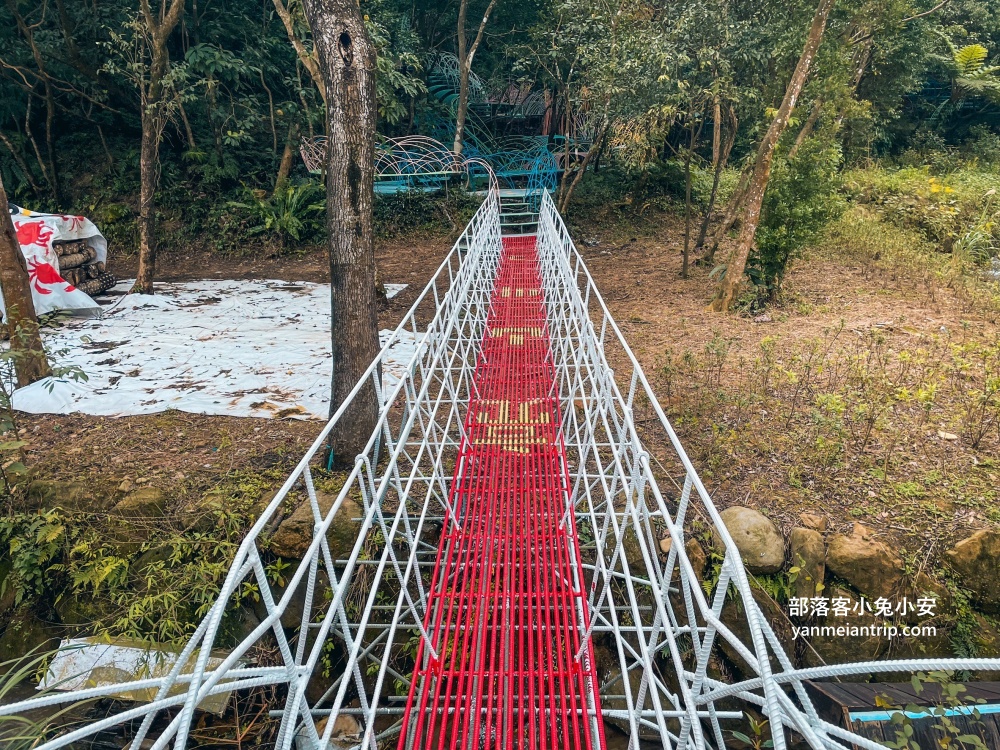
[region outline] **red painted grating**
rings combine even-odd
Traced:
[[[422,641],[398,745],[401,750],[424,748],[475,750],[506,748],[577,750],[605,747],[592,649],[580,647],[588,622],[574,516],[569,510],[569,479],[560,429],[560,411],[550,350],[535,237],[506,237],[485,335],[475,373],[476,394],[470,403],[449,499],[459,518],[448,520],[441,538],[425,622],[437,659]]]

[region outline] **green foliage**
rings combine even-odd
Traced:
[[[0,716],[0,744],[7,750],[32,750],[54,735],[57,729],[64,729],[72,724],[74,717],[95,701],[91,700],[68,704],[56,710],[43,711],[41,715],[12,715]],[[24,691],[35,687],[51,659],[57,652],[42,652],[32,651],[20,658],[0,663],[0,703],[9,704],[24,699]],[[53,695],[59,687],[50,686],[33,693],[33,697],[44,697]]]
[[[953,251],[957,257],[972,265],[983,265],[1000,253],[1000,211],[995,204],[996,188],[991,188],[984,196],[981,213],[968,224],[955,242]]]
[[[951,101],[956,102],[966,97],[982,97],[1000,101],[1000,66],[986,64],[990,52],[983,44],[975,43],[958,48],[953,44],[948,36],[943,33],[941,35],[949,49],[950,55],[939,58],[951,74],[953,91]]]
[[[837,171],[841,158],[839,146],[824,143],[819,139],[811,139],[803,146],[792,160],[783,162],[776,167],[766,192],[756,238],[756,249],[748,261],[746,273],[753,285],[752,308],[773,299],[778,292],[789,263],[818,238],[829,222],[836,218],[844,208],[836,190],[839,185]]]
[[[981,714],[975,705],[985,703],[984,699],[971,699],[962,695],[967,691],[965,685],[953,680],[953,673],[942,671],[916,673],[911,679],[911,684],[916,694],[921,695],[928,684],[937,686],[941,694],[930,707],[913,704],[908,704],[902,711],[885,696],[877,696],[876,705],[889,709],[898,709],[890,716],[895,732],[895,739],[887,742],[886,746],[898,750],[923,750],[915,737],[914,721],[934,721],[933,728],[936,732],[935,745],[943,750],[988,750],[980,734],[968,734],[955,722],[950,713],[955,710],[968,711],[976,723],[981,724]],[[966,709],[971,702],[972,709]]]
[[[965,76],[974,75],[983,68],[988,55],[988,51],[982,44],[972,44],[964,47],[956,51],[954,55],[954,62],[960,74]]]
[[[768,726],[768,720],[759,720],[752,716],[747,716],[750,735],[740,731],[730,729],[729,733],[736,739],[744,743],[755,750],[764,750],[768,748],[772,748],[774,744],[772,739],[765,739]]]
[[[446,194],[431,194],[415,191],[386,195],[376,195],[373,211],[373,220],[376,236],[386,238],[421,229],[432,229],[456,232],[461,230],[478,208],[481,198],[453,189]]]
[[[3,594],[10,587],[14,588],[16,605],[29,597],[41,595],[51,585],[53,573],[61,568],[64,555],[75,540],[75,532],[68,527],[59,508],[31,514],[13,514],[0,519],[0,542],[11,565],[11,573],[3,581]]]
[[[958,407],[958,418],[963,434],[973,448],[978,449],[982,444],[984,439],[1000,430],[1000,341],[989,342],[965,341],[951,345],[951,356],[947,361],[946,376],[955,395]]]
[[[315,243],[322,234],[325,211],[325,199],[322,188],[316,181],[308,180],[295,184],[291,183],[278,187],[272,196],[268,196],[262,191],[247,190],[249,202],[230,202],[229,206],[246,212],[256,224],[248,229],[250,236],[265,233],[276,235],[280,246],[284,247],[289,239],[299,242],[307,239]]]
[[[168,522],[146,527],[141,521],[122,525],[101,514],[55,509],[10,513],[0,521],[0,560],[10,567],[2,585],[13,589],[15,603],[56,602],[69,596],[87,603],[86,615],[94,632],[160,643],[180,643],[187,639],[215,601],[243,536],[254,519],[254,507],[283,474],[277,469],[263,474],[235,472],[201,500],[201,510],[186,509],[183,524]],[[223,637],[236,622],[232,617],[243,601],[259,601],[258,586],[248,584],[239,588],[223,622]],[[266,573],[273,585],[284,586],[291,564],[276,558],[265,559]]]

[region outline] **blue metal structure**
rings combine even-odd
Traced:
[[[459,96],[459,66],[453,54],[441,53],[428,72],[428,91],[450,117],[439,114],[421,117],[416,124],[425,135],[381,139],[377,145],[375,169],[375,192],[384,195],[412,192],[435,192],[443,189],[459,175],[464,175],[466,188],[480,191],[494,186],[526,193],[528,204],[537,209],[542,192],[554,192],[563,169],[579,161],[580,145],[575,143],[567,150],[565,137],[517,135],[496,138],[481,115],[483,111],[501,110],[509,117],[542,117],[546,107],[544,95],[531,89],[530,84],[505,82],[492,94],[488,92],[486,84],[474,74],[470,74],[469,103],[463,137],[462,157],[456,156],[451,149],[455,136],[455,117]],[[301,153],[308,170],[316,175],[322,172],[326,151],[326,138],[321,136],[302,141]]]

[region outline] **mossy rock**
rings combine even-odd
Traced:
[[[163,490],[153,487],[145,487],[131,491],[115,505],[113,510],[116,515],[129,519],[140,519],[157,520],[163,518],[166,505],[166,496]]]
[[[146,578],[153,567],[168,561],[173,553],[173,549],[169,546],[159,546],[151,549],[143,553],[129,565],[129,576],[131,585],[138,590],[145,591],[147,587]]]
[[[268,541],[269,550],[280,557],[300,559],[305,555],[313,540],[314,516],[309,500],[305,497],[291,515],[284,519]],[[327,533],[331,556],[336,560],[347,558],[353,549],[361,529],[361,520],[365,513],[360,505],[350,497],[346,497],[333,518]],[[325,515],[332,507],[336,499],[335,495],[318,492],[317,499],[321,513]]]
[[[59,628],[43,620],[29,607],[21,607],[14,615],[0,637],[0,673],[7,671],[11,668],[6,662],[27,658],[31,659],[57,649],[60,641]]]
[[[945,553],[950,565],[959,576],[959,584],[971,592],[973,601],[981,610],[990,614],[1000,614],[1000,531],[990,529],[978,531],[969,537],[958,542],[955,547]]]
[[[107,510],[111,503],[111,495],[92,482],[73,482],[36,479],[29,484],[27,491],[27,500],[30,510],[45,510],[57,508],[75,512],[97,512]]]
[[[86,631],[95,623],[100,622],[106,618],[112,606],[107,600],[97,598],[88,594],[79,594],[67,591],[62,594],[53,606],[61,623],[74,630]]]
[[[824,580],[826,552],[824,541],[821,533],[813,529],[802,527],[796,527],[790,532],[789,543],[792,566],[800,568],[793,584],[795,597],[809,598],[821,595]]]

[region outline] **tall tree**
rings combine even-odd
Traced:
[[[283,0],[273,0],[274,7],[286,31],[289,40],[293,47],[299,60],[316,86],[321,96],[325,98],[326,94],[316,49],[307,49],[305,42],[299,37],[292,12],[289,7],[284,4]]]
[[[182,17],[185,0],[170,0],[169,7],[164,1],[156,11],[151,8],[149,0],[141,0],[141,16],[148,47],[149,65],[147,74],[139,79],[141,116],[139,232],[140,236],[139,265],[132,292],[152,294],[156,259],[155,194],[158,186],[160,169],[159,146],[166,120],[166,105],[169,93],[167,84],[170,62],[167,41]]]
[[[25,386],[49,375],[50,369],[39,333],[38,323],[31,295],[27,265],[19,244],[10,214],[6,192],[0,175],[0,285],[6,309],[5,321],[7,325],[10,339],[16,378],[18,386]]]
[[[473,60],[481,42],[490,16],[496,5],[498,0],[490,0],[481,20],[475,37],[470,46],[467,34],[467,21],[469,0],[460,0],[457,29],[457,46],[459,70],[459,97],[457,106],[455,135],[453,150],[456,155],[462,155],[464,133],[468,110],[470,77]]]
[[[764,195],[770,176],[774,155],[778,142],[788,123],[809,73],[810,67],[822,40],[828,17],[837,0],[820,0],[813,17],[804,47],[787,87],[781,104],[762,140],[758,150],[748,184],[743,211],[743,219],[738,240],[727,264],[725,276],[720,284],[712,307],[717,311],[728,311],[743,281],[744,270],[754,241]]]
[[[379,350],[372,217],[374,190],[374,145],[376,121],[376,54],[365,28],[365,22],[356,0],[305,0],[305,10],[309,21],[325,87],[328,143],[326,168],[327,180],[327,220],[331,285],[333,373],[330,412],[336,413]],[[351,460],[360,452],[376,425],[379,405],[375,387],[369,381],[351,403],[331,435],[331,449],[337,462]]]

